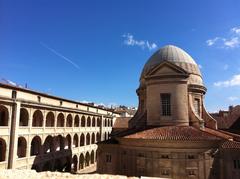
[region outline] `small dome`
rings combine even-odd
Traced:
[[[168,45],[161,48],[152,55],[145,65],[141,76],[142,77],[147,73],[153,68],[160,64],[160,63],[164,61],[168,61],[182,68],[190,74],[192,74],[199,75],[201,78],[201,74],[199,69],[198,66],[194,60],[190,55],[180,48],[172,45]]]

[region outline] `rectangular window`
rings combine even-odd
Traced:
[[[233,160],[234,168],[235,169],[240,169],[240,160]]]
[[[163,93],[165,94],[161,94],[161,98],[162,110],[162,115],[165,116],[171,116],[171,95],[168,93]]]
[[[200,115],[200,100],[196,98],[194,100],[194,106],[195,112],[199,117]]]

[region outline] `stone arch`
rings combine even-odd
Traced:
[[[87,119],[87,127],[91,127],[91,120],[90,115]]]
[[[86,121],[85,116],[82,116],[81,121],[81,127],[85,127],[86,125]]]
[[[55,142],[56,146],[56,151],[59,151],[64,149],[64,139],[61,135],[57,135],[59,136],[56,136]]]
[[[59,113],[57,117],[57,127],[64,127],[64,117],[63,113]]]
[[[99,132],[98,131],[96,137],[97,135],[96,139],[97,137],[97,142],[100,142],[101,141],[101,137]]]
[[[46,121],[45,126],[48,127],[54,127],[55,119],[54,113],[52,112],[48,112],[46,117]]]
[[[95,127],[96,121],[95,117],[93,117],[92,120],[92,127]]]
[[[85,158],[85,165],[87,168],[90,164],[90,157],[89,152],[87,152]]]
[[[31,150],[30,154],[31,156],[38,155],[40,154],[41,150],[41,138],[38,136],[36,136],[32,139],[31,144]]]
[[[87,133],[86,138],[86,145],[90,145],[90,135],[91,134]]]
[[[27,109],[23,108],[21,108],[20,111],[20,117],[19,126],[28,126],[29,116]]]
[[[4,139],[0,138],[0,162],[7,160],[6,159],[6,143]]]
[[[82,169],[84,169],[84,159],[85,161],[84,156],[81,152],[81,154],[79,158],[79,167],[80,171]]]
[[[54,144],[53,137],[49,135],[49,137],[48,135],[44,142],[43,147],[43,153],[46,154],[52,152],[54,152]]]
[[[76,133],[73,138],[73,147],[78,147],[78,140],[79,142],[78,136]]]
[[[98,116],[97,121],[97,127],[100,127],[101,125],[101,120]]]
[[[79,121],[80,123],[79,117],[77,114],[74,119],[74,127],[79,127]]]
[[[7,108],[5,106],[1,105],[0,106],[0,126],[8,126],[9,113]]]
[[[95,134],[93,132],[91,138],[91,143],[94,144],[95,142]]]
[[[64,149],[71,149],[71,138],[70,134],[68,134],[65,139],[65,144]]]
[[[41,111],[40,110],[36,110],[33,115],[32,124],[33,127],[42,127],[43,125],[43,115]]]
[[[66,127],[72,127],[72,122],[73,124],[72,120],[73,122],[72,115],[70,114],[68,114],[66,123]]]
[[[82,133],[80,137],[80,146],[84,146],[85,142],[85,137],[83,133]]]
[[[91,164],[94,164],[94,150],[92,150],[91,155]]]
[[[75,172],[77,172],[78,160],[78,159],[77,155],[74,155],[72,161],[72,170]]]
[[[26,157],[27,143],[26,139],[23,137],[19,137],[18,140],[17,154],[18,158],[21,158]]]

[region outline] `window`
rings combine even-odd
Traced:
[[[165,155],[161,155],[161,158],[165,159],[169,159],[169,155],[163,154]]]
[[[188,155],[188,159],[195,159],[198,158],[194,155]]]
[[[17,92],[13,90],[12,93],[12,98],[15,99],[17,98]]]
[[[107,163],[111,163],[111,155],[107,154],[106,157],[106,161]]]
[[[161,171],[161,175],[168,176],[170,175],[170,171],[168,169],[164,169],[162,170]]]
[[[60,102],[60,106],[62,106],[63,102],[61,100]]]
[[[200,115],[200,99],[195,98],[194,101],[194,106],[195,112],[199,117]]]
[[[240,169],[240,160],[239,159],[237,160],[233,160],[234,169]]]
[[[189,170],[188,173],[189,176],[195,176],[196,175],[195,170]]]
[[[39,104],[41,101],[41,97],[39,96],[37,96]]]
[[[167,93],[163,93],[165,94],[161,94],[161,98],[162,110],[162,115],[165,116],[170,116],[171,114],[171,95]]]

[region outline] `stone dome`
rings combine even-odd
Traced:
[[[180,67],[190,74],[189,84],[194,84],[203,85],[201,73],[197,64],[194,60],[190,55],[180,48],[173,45],[166,45],[155,52],[149,59],[146,63],[144,67],[141,75],[141,79],[152,69],[161,63],[165,61],[171,62],[172,63]]]

